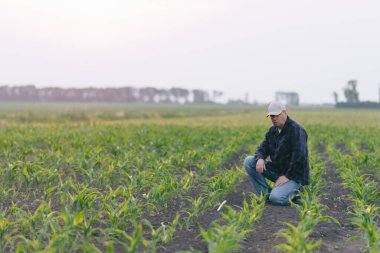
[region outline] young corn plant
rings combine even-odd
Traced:
[[[30,252],[44,252],[44,241],[40,241],[36,239],[33,240],[29,239],[22,235],[18,235],[17,238],[18,242],[15,248],[15,252],[17,253]]]
[[[211,224],[207,231],[200,227],[201,234],[203,238],[208,244],[208,248],[209,252],[219,253],[220,252],[232,252],[241,248],[240,243],[245,237],[245,235],[252,231],[252,228],[257,220],[260,218],[265,208],[265,200],[266,196],[257,197],[253,194],[250,206],[244,199],[243,206],[239,211],[236,211],[228,205],[224,205],[223,207],[226,211],[221,213],[221,217],[223,225],[218,224],[217,221]]]
[[[201,164],[200,168],[202,173],[202,174],[207,175],[214,173],[215,169],[219,167],[221,163],[220,158],[221,160],[221,154],[219,151],[218,153],[214,152],[215,153],[207,154],[205,156],[205,162]]]
[[[192,170],[186,170],[184,169],[182,170],[183,174],[181,177],[180,181],[181,191],[182,194],[187,192],[190,190],[194,183],[194,174]]]
[[[87,219],[85,211],[83,210],[79,212],[65,208],[60,214],[54,217],[54,221],[50,224],[51,233],[47,252],[77,252],[80,248],[82,252],[98,252],[97,247],[93,245],[90,241],[94,233],[98,234],[102,234],[103,230],[99,228],[94,228],[93,223],[99,218],[95,216]]]
[[[9,219],[8,220],[7,210],[0,210],[0,253],[7,252],[8,252],[13,243],[14,237],[17,234],[18,230],[17,226],[14,226],[16,222],[14,222]]]
[[[68,193],[62,195],[62,198],[67,198],[66,205],[70,207],[70,209],[78,211],[84,210],[88,210],[95,206],[97,201],[99,198],[99,194],[97,190],[96,189],[84,188],[85,189],[80,190],[73,194],[70,194],[70,192],[66,192]]]
[[[104,220],[108,226],[112,228],[125,229],[130,225],[136,223],[137,218],[143,213],[142,209],[142,205],[137,198],[134,197],[130,188],[120,186],[114,190],[110,186],[107,194],[103,195],[102,200],[101,206],[102,214],[102,220]]]
[[[133,232],[132,235],[128,235],[125,231],[118,229],[114,229],[112,228],[108,229],[108,237],[109,235],[111,241],[107,242],[107,253],[110,252],[114,252],[114,243],[121,245],[125,251],[126,252],[130,253],[134,253],[141,252],[140,247],[147,244],[147,241],[144,239],[143,234],[142,224],[141,223],[137,225],[137,226]]]
[[[179,183],[177,179],[171,175],[165,174],[161,179],[160,177],[160,182],[156,183],[150,190],[146,195],[147,202],[146,205],[148,209],[149,212],[153,213],[158,211],[162,205],[166,210],[168,202],[167,204],[167,202],[169,199],[177,194],[180,188]]]
[[[359,176],[353,178],[349,178],[345,176],[346,181],[342,184],[351,190],[351,194],[350,198],[354,201],[360,201],[356,204],[363,205],[369,205],[373,203],[377,200],[380,195],[380,194],[377,190],[377,186],[376,182],[370,180],[365,176],[367,175],[357,175]]]
[[[15,200],[17,195],[17,190],[15,188],[11,188],[5,187],[0,186],[0,210],[2,210],[7,209],[4,206],[4,200],[10,200],[11,202]],[[1,174],[0,172],[0,176],[1,178]],[[1,168],[0,170],[1,172]]]
[[[305,188],[305,190],[300,193],[301,199],[303,200],[302,205],[294,205],[300,215],[301,221],[305,224],[305,228],[310,229],[314,229],[315,225],[322,221],[330,221],[339,224],[338,220],[331,216],[321,214],[328,208],[320,203],[320,195],[319,191],[313,190],[309,188]]]
[[[187,214],[187,215],[184,222],[185,228],[188,230],[195,220],[197,220],[200,215],[202,214],[206,207],[207,206],[203,204],[204,200],[204,198],[201,194],[199,197],[195,198],[187,197],[186,200],[191,203],[191,206],[183,211]]]
[[[18,164],[19,164],[17,161],[13,163],[8,163],[8,166],[2,168],[2,176],[4,179],[5,184],[4,186],[8,188],[12,188],[19,180],[20,172]]]
[[[170,223],[172,224],[165,225],[162,221],[161,226],[159,226],[156,230],[154,227],[148,220],[144,219],[144,224],[147,225],[150,230],[151,235],[150,239],[146,245],[146,248],[149,249],[149,252],[156,252],[158,243],[162,243],[165,244],[172,240],[174,234],[179,224],[179,220],[180,216],[177,212],[175,219]]]
[[[376,221],[380,218],[379,213],[380,208],[373,205],[369,205],[365,207],[363,204],[354,209],[353,214],[356,216],[352,220],[353,224],[357,225],[358,228],[362,231],[362,235],[357,237],[365,241],[366,249],[369,252],[380,252],[380,231],[378,227],[378,222]]]
[[[84,242],[80,242],[79,246],[78,244],[78,249],[80,252],[89,253],[102,253],[101,249],[100,249],[94,245],[87,241],[82,241]]]
[[[98,192],[86,187],[82,188],[71,183],[60,187],[60,192],[62,204],[62,208],[61,212],[56,214],[53,220],[50,224],[51,238],[49,244],[49,249],[59,252],[70,252],[77,251],[79,246],[83,240],[86,245],[87,240],[96,229],[91,226],[96,219],[97,215],[93,208],[99,196]],[[87,219],[86,214],[92,216],[92,218]],[[68,187],[67,191],[61,190],[66,187]],[[70,189],[75,192],[72,194],[70,193]]]
[[[233,169],[229,169],[231,170],[226,170],[213,177],[208,181],[206,182],[204,190],[205,194],[207,197],[206,205],[207,207],[211,207],[215,205],[222,199],[226,197],[229,191],[230,192],[235,187],[235,183],[238,177],[237,173],[235,173]]]
[[[51,234],[51,239],[49,243],[49,248],[55,252],[72,252],[78,250],[78,243],[80,239],[81,235],[80,234],[81,226],[85,218],[85,211],[76,212],[72,213],[70,209],[63,209],[60,215],[55,216],[55,221],[50,224]]]
[[[223,206],[226,211],[221,213],[221,218],[228,224],[235,224],[243,230],[248,229],[252,229],[255,223],[260,219],[265,208],[265,203],[266,195],[255,196],[257,195],[252,195],[251,205],[244,199],[243,202],[243,207],[237,213],[234,209],[227,205]]]
[[[240,242],[244,239],[246,234],[252,230],[243,230],[239,228],[237,224],[233,223],[229,224],[223,226],[215,223],[215,224],[211,225],[209,229],[205,230],[200,226],[201,235],[208,245],[208,252],[213,253],[217,253],[232,252],[237,250],[241,248]]]
[[[129,216],[130,212],[130,204],[127,200],[123,202],[119,203],[103,203],[104,207],[103,214],[105,215],[108,226],[111,228],[125,229],[126,228],[135,221],[136,217]]]
[[[287,243],[285,243],[275,246],[278,250],[290,253],[310,253],[315,252],[316,248],[320,246],[321,241],[311,242],[307,239],[313,230],[309,228],[307,224],[300,222],[296,227],[291,224],[287,224],[289,229],[281,230],[278,235],[286,239]]]
[[[43,242],[48,241],[50,228],[50,224],[56,212],[52,211],[51,202],[42,201],[37,209],[32,213],[25,211],[20,208],[15,209],[15,215],[17,219],[17,223],[19,224],[19,231],[25,239],[23,244],[27,244],[28,240],[32,241],[30,245],[34,247],[37,245],[36,241]]]

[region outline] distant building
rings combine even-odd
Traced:
[[[294,92],[277,92],[276,91],[275,96],[276,101],[280,101],[282,103],[286,105],[295,106],[299,106],[299,97],[298,93]]]

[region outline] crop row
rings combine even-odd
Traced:
[[[352,239],[362,239],[366,252],[379,252],[380,236],[380,231],[377,225],[380,219],[379,214],[380,209],[378,200],[379,196],[380,162],[379,158],[380,142],[379,138],[377,137],[380,132],[377,128],[350,127],[351,128],[330,126],[314,130],[319,136],[317,142],[321,147],[326,146],[327,148],[326,152],[331,160],[338,166],[337,171],[343,180],[343,185],[350,190],[349,196],[341,196],[348,199],[352,204],[348,211],[353,217],[351,221],[359,231],[360,236]]]
[[[325,171],[325,165],[321,162],[319,157],[315,156],[313,152],[310,157],[311,175],[311,184],[303,187],[299,194],[301,198],[302,205],[293,204],[300,215],[300,220],[297,225],[287,223],[288,228],[281,230],[278,232],[280,236],[285,238],[287,242],[276,246],[279,250],[290,253],[305,252],[315,252],[320,245],[322,241],[314,241],[310,239],[310,235],[315,231],[315,226],[321,221],[332,221],[337,222],[333,217],[324,215],[322,214],[326,208],[321,202],[321,192],[326,183],[326,182],[323,178]]]
[[[380,230],[378,227],[378,223],[380,212],[380,208],[376,202],[380,195],[378,189],[378,184],[374,181],[370,179],[367,175],[362,173],[358,167],[352,162],[351,156],[343,154],[338,150],[330,148],[331,157],[335,163],[337,163],[339,172],[344,181],[345,186],[350,189],[350,196],[349,196],[353,203],[352,210],[354,217],[352,221],[357,227],[361,234],[360,238],[365,242],[365,247],[368,252],[380,252]]]

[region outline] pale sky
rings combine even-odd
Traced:
[[[376,0],[165,0],[67,0],[63,1],[49,0],[0,0],[0,85],[17,85],[34,84],[38,87],[54,86],[67,87],[118,87],[125,86],[142,87],[153,86],[159,88],[182,87],[190,89],[216,90],[223,91],[225,98],[243,98],[248,91],[250,100],[265,103],[274,99],[275,91],[299,92],[301,103],[333,103],[333,90],[338,92],[340,101],[344,99],[343,88],[350,79],[358,80],[359,99],[364,100],[379,101],[380,68],[380,1]]]

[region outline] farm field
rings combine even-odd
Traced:
[[[328,108],[288,108],[289,115],[304,126],[308,133],[312,183],[301,193],[303,205],[274,206],[255,196],[242,164],[245,156],[253,154],[270,125],[265,108],[245,106],[160,106],[109,104],[0,104],[0,206],[0,252],[380,252],[379,202],[380,158],[380,110],[339,110]]]

